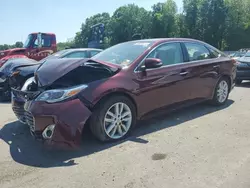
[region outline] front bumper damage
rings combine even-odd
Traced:
[[[6,77],[0,75],[0,100],[1,98],[6,99],[10,99],[11,90],[9,86],[9,79]]]
[[[30,127],[30,131],[33,137],[39,140],[43,141],[46,146],[54,147],[59,148],[76,148],[80,146],[82,138],[82,133],[84,126],[91,114],[91,111],[78,99],[70,100],[65,102],[49,104],[45,102],[28,101],[24,101],[17,97],[13,93],[12,98],[12,108],[14,112],[18,118],[21,122],[26,124]]]

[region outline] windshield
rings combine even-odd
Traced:
[[[247,52],[245,55],[245,57],[250,57],[250,52]]]
[[[152,46],[154,42],[152,41],[131,41],[133,42],[128,42],[119,44],[111,47],[101,52],[93,57],[92,59],[111,63],[116,64],[123,66],[127,66],[131,64],[133,62],[145,51],[150,47]]]
[[[52,59],[56,59],[61,57],[69,52],[71,50],[62,50],[60,51],[59,51],[55,53],[53,53],[53,54],[48,56],[38,62],[42,63],[46,60]]]
[[[245,53],[243,52],[236,52],[233,57],[240,57],[244,56]]]
[[[28,48],[29,47],[32,40],[32,35],[31,34],[29,35],[28,36],[23,46],[24,48]]]

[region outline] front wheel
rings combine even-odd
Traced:
[[[229,94],[230,89],[229,88],[229,83],[228,79],[227,79],[223,77],[223,78],[220,79],[216,86],[214,94],[212,101],[213,104],[219,106],[223,105],[227,102]]]
[[[109,98],[106,100],[100,103],[94,111],[90,120],[90,126],[91,130],[95,137],[101,141],[112,141],[124,139],[127,136],[131,129],[134,125],[136,121],[136,112],[135,107],[131,100],[124,96],[114,96],[116,97]]]

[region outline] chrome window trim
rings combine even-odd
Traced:
[[[134,70],[134,73],[139,73],[143,71],[137,70],[142,64],[149,55],[157,48],[163,45],[171,43],[192,43],[204,46],[206,49],[206,45],[198,42],[192,41],[166,41],[168,42],[164,42],[158,45],[149,51],[147,55],[145,56]],[[210,58],[201,60],[191,61],[179,63],[171,64],[172,65],[167,65],[157,68],[147,69],[147,71],[154,70],[158,70],[164,68],[171,67],[181,64],[181,65],[192,64],[192,63],[194,64],[200,62],[216,59],[218,59],[224,56],[219,56],[221,57],[214,58]],[[208,51],[210,52],[209,49]]]

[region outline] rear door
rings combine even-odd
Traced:
[[[221,63],[219,54],[216,56],[215,52],[211,52],[208,47],[201,43],[195,42],[184,42],[184,47],[186,51],[189,60],[186,64],[189,68],[189,74],[190,78],[189,82],[190,96],[190,100],[203,100],[211,97],[216,84],[219,77],[220,67],[221,66],[220,61]]]
[[[138,83],[140,96],[139,95],[137,99],[143,114],[147,113],[153,110],[183,102],[190,98],[190,85],[188,71],[187,67],[184,67],[184,58],[182,48],[180,42],[169,42],[160,45],[147,56],[147,58],[157,58],[162,60],[163,66],[159,68],[152,69],[148,69],[145,71],[140,71],[140,66],[136,70],[137,78],[136,82]],[[142,62],[141,66],[143,66]]]

